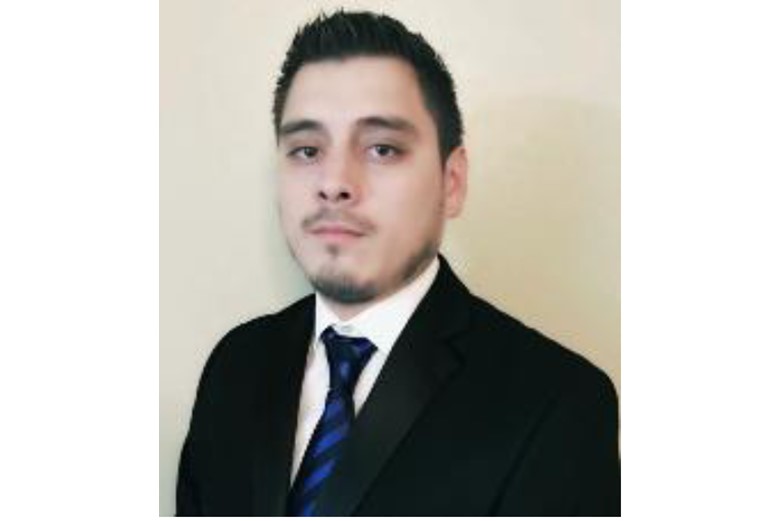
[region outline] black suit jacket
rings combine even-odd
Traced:
[[[440,256],[441,268],[432,286],[402,332],[350,432],[343,454],[326,485],[315,512],[320,515],[400,516],[405,515],[620,515],[617,397],[609,378],[592,364],[469,293]],[[180,462],[177,490],[177,515],[284,515],[289,485],[299,400],[306,357],[314,326],[314,296],[307,297],[276,314],[264,316],[231,330],[218,344],[204,368]]]

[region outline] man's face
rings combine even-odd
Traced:
[[[445,219],[459,214],[465,192],[466,166],[463,147],[451,153],[444,168],[440,160],[435,122],[426,108],[413,68],[402,60],[385,57],[354,57],[342,61],[332,60],[304,65],[296,74],[290,89],[280,124],[278,153],[279,161],[278,203],[282,225],[291,251],[312,283],[326,298],[341,304],[367,303],[389,295],[419,273],[439,249]]]

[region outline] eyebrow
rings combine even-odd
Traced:
[[[413,136],[417,136],[419,132],[416,126],[408,120],[400,117],[372,116],[358,119],[356,126],[360,129],[384,129],[401,132]]]
[[[315,120],[307,119],[299,119],[290,121],[281,125],[279,131],[279,137],[282,138],[299,132],[310,131],[325,133],[325,128],[323,124]]]
[[[368,116],[358,119],[354,125],[360,131],[378,129],[385,129],[408,134],[414,137],[418,136],[419,132],[416,126],[410,121],[404,118],[392,116]],[[316,120],[308,119],[297,119],[285,123],[280,126],[279,133],[279,138],[284,138],[296,133],[308,131],[326,134],[328,133],[323,123]]]

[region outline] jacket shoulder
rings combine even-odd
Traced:
[[[244,363],[259,356],[269,349],[282,348],[277,339],[286,334],[299,323],[313,313],[314,295],[308,295],[277,312],[259,316],[238,324],[223,335],[211,352],[205,364],[202,375],[202,379],[206,379],[209,373],[214,371],[216,366],[220,366],[228,363],[232,365]]]
[[[599,386],[613,388],[613,384],[605,372],[584,356],[542,333],[480,298],[473,295],[472,307],[473,327],[471,328],[473,339],[480,338],[479,342],[483,347],[479,356],[490,356],[506,369],[532,377],[546,386],[560,390],[585,385],[589,387]]]
[[[276,312],[258,316],[246,321],[242,322],[229,330],[222,338],[218,344],[234,342],[249,337],[253,337],[257,335],[262,334],[277,327],[284,327],[289,323],[307,312],[313,305],[314,300],[312,295],[308,295],[298,300],[284,308]]]

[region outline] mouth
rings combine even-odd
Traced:
[[[338,224],[321,224],[313,227],[309,230],[310,234],[322,240],[330,242],[350,242],[365,236],[365,233],[355,228],[346,225]]]

